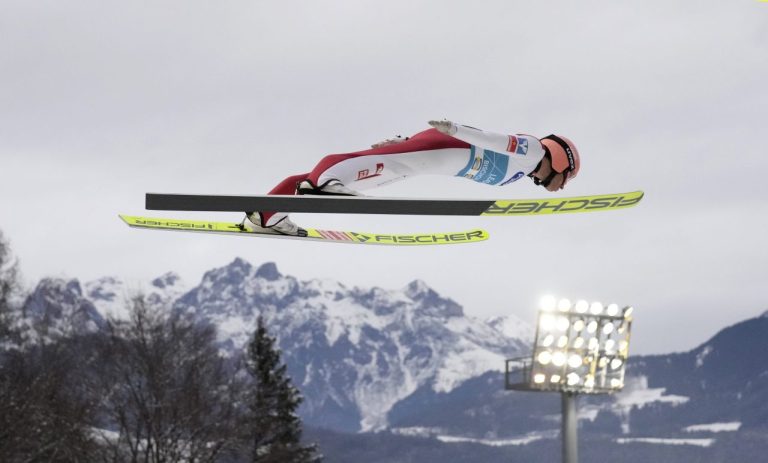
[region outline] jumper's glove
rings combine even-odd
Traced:
[[[452,136],[456,134],[457,130],[457,126],[452,122],[447,120],[437,121],[432,120],[427,123],[442,133]]]
[[[402,136],[398,135],[396,137],[387,139],[371,145],[371,148],[378,148],[382,147],[396,144],[401,143],[409,139],[409,137],[407,137],[403,138]]]

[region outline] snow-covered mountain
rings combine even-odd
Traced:
[[[20,323],[37,326],[38,330],[24,330],[25,336],[35,336],[39,334],[45,337],[64,336],[76,333],[96,332],[105,326],[105,319],[90,300],[84,296],[80,283],[73,279],[68,280],[51,278],[47,278],[40,281],[35,289],[26,299],[22,307],[23,318]],[[33,342],[40,339],[29,339]]]
[[[272,335],[276,337],[294,384],[300,388],[305,399],[300,412],[308,424],[349,431],[382,429],[388,425],[388,415],[395,405],[418,390],[439,394],[448,393],[468,380],[489,371],[501,372],[506,358],[522,355],[530,347],[527,339],[533,330],[512,316],[485,321],[466,316],[459,304],[438,294],[422,281],[414,281],[399,290],[349,287],[332,280],[302,280],[281,274],[273,262],[255,266],[241,258],[227,265],[207,272],[198,285],[188,289],[176,274],[168,273],[147,283],[128,282],[116,277],[104,277],[81,285],[75,280],[44,279],[28,299],[25,307],[32,319],[53,318],[87,331],[98,330],[108,317],[127,319],[130,298],[141,293],[151,305],[181,312],[217,327],[221,351],[227,356],[241,354],[255,328],[257,317],[263,316]]]
[[[387,414],[394,405],[423,386],[439,394],[451,391],[466,380],[491,370],[501,371],[506,357],[520,355],[529,345],[519,338],[507,336],[493,325],[464,315],[462,308],[452,300],[443,298],[421,281],[414,281],[398,291],[375,288],[350,288],[331,280],[301,281],[291,276],[283,276],[272,262],[256,267],[240,258],[228,265],[207,272],[201,283],[176,301],[174,308],[217,325],[222,345],[232,352],[242,349],[253,330],[258,315],[264,316],[272,334],[277,337],[294,383],[300,387],[305,398],[302,415],[311,424],[347,430],[372,430],[387,427]]]
[[[188,289],[177,273],[169,272],[147,283],[141,282],[135,282],[129,283],[117,277],[109,276],[85,283],[85,297],[96,307],[100,314],[106,317],[113,317],[119,319],[128,319],[128,301],[133,297],[141,294],[150,305],[157,307],[169,306]]]
[[[739,442],[764,449],[768,448],[768,441],[765,437],[768,430],[768,314],[726,328],[692,351],[663,355],[631,357],[627,367],[627,378],[624,390],[614,395],[581,396],[579,400],[580,433],[587,437],[606,439],[618,445],[686,446],[690,447],[719,448],[723,454],[737,448]],[[529,445],[535,442],[559,439],[560,413],[560,396],[556,394],[504,391],[504,376],[489,372],[467,381],[448,393],[435,396],[418,391],[396,405],[389,415],[390,429],[402,435],[431,437],[456,442],[460,439],[490,445]]]
[[[329,458],[344,455],[354,461],[350,448],[361,448],[361,458],[373,457],[381,439],[406,449],[434,448],[434,455],[447,455],[442,446],[453,445],[450,455],[469,457],[485,451],[491,461],[526,454],[526,461],[551,461],[559,447],[560,399],[558,395],[504,391],[503,359],[527,354],[533,330],[515,317],[498,317],[483,321],[466,316],[460,306],[417,280],[400,289],[348,287],[334,280],[302,280],[281,274],[273,262],[257,266],[238,258],[230,264],[207,272],[198,285],[189,287],[171,272],[147,283],[130,283],[112,276],[81,284],[77,280],[43,279],[24,302],[22,323],[48,326],[43,337],[99,331],[108,317],[126,318],[129,298],[141,292],[154,307],[178,311],[217,326],[221,351],[231,357],[242,351],[260,315],[264,316],[271,334],[276,336],[294,383],[306,398],[300,411],[306,425],[338,431],[387,430],[391,433],[357,435],[320,433],[331,440],[322,443]],[[705,461],[739,460],[735,456],[758,454],[768,448],[768,313],[726,328],[691,352],[630,358],[625,390],[612,396],[581,396],[579,403],[580,439],[600,443],[592,448],[592,461],[677,459],[678,451]],[[391,449],[379,455],[381,462],[392,456]],[[721,455],[725,460],[709,459],[708,455]]]

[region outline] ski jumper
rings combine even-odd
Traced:
[[[430,174],[463,177],[480,183],[503,186],[516,181],[532,172],[543,158],[545,151],[538,138],[528,135],[503,135],[459,125],[456,133],[452,136],[444,134],[435,129],[425,130],[400,143],[351,153],[333,154],[323,157],[311,172],[288,177],[270,191],[269,195],[294,195],[299,182],[309,180],[313,185],[322,186],[330,180],[338,180],[350,189],[362,191],[396,182],[411,177]],[[270,226],[282,220],[288,214],[276,212],[261,212],[262,225]]]

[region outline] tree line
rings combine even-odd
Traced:
[[[269,335],[265,321],[261,318],[243,354],[230,359],[221,355],[216,345],[216,328],[176,312],[148,304],[141,294],[128,300],[130,317],[126,320],[109,319],[104,328],[91,332],[47,337],[45,325],[27,323],[21,311],[23,296],[19,281],[18,263],[0,232],[0,462],[241,462],[288,463],[317,462],[322,459],[316,446],[302,441],[302,424],[296,413],[302,397],[289,378],[274,339]]]

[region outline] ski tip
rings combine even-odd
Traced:
[[[615,194],[569,197],[559,197],[540,199],[506,200],[498,200],[480,214],[486,216],[545,215],[599,211],[618,210],[636,206],[643,198],[645,193],[641,190],[632,192]]]

